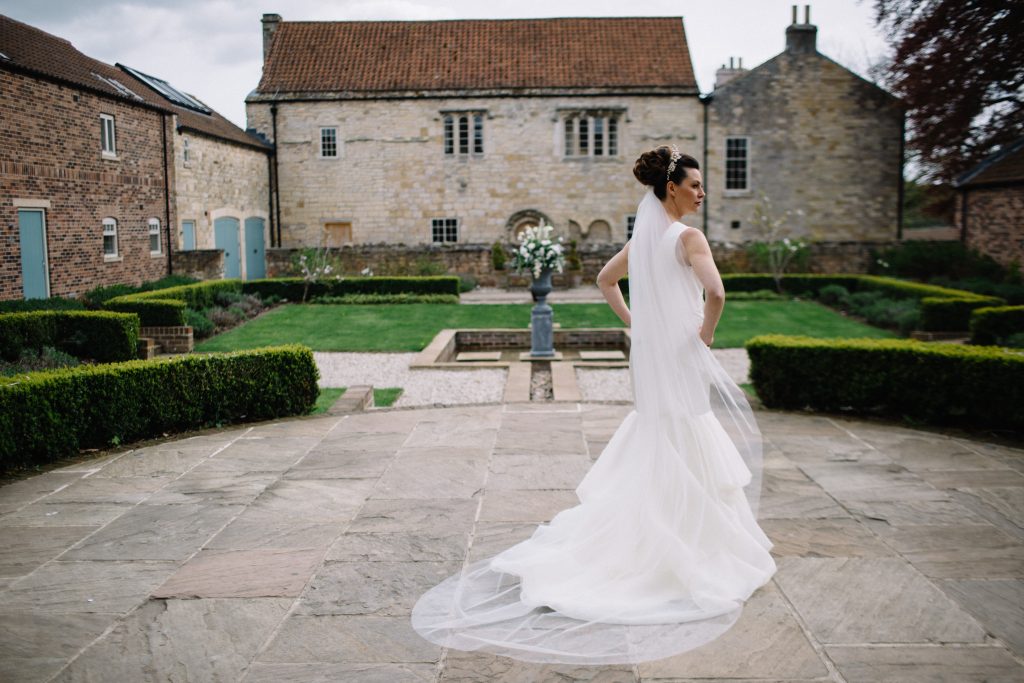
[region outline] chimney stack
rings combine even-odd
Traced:
[[[715,90],[734,78],[747,72],[748,70],[743,68],[742,63],[742,58],[737,58],[730,57],[728,65],[722,63],[722,67],[716,71],[714,86]]]
[[[792,24],[786,28],[786,52],[793,54],[816,54],[816,39],[817,27],[810,23],[810,5],[805,5],[804,24],[798,24],[798,5],[792,5]]]
[[[267,59],[274,35],[282,19],[279,14],[263,14],[262,20],[263,30],[263,59],[265,63]]]

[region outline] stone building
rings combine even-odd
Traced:
[[[900,100],[816,51],[817,27],[809,23],[809,12],[800,24],[794,6],[792,24],[786,28],[786,48],[781,54],[750,70],[724,65],[718,72],[714,91],[704,98],[708,109],[708,144],[704,165],[708,199],[704,207],[708,238],[715,242],[757,241],[760,232],[754,222],[755,206],[767,195],[771,209],[779,218],[785,210],[803,210],[804,216],[794,216],[793,233],[832,243],[890,242],[900,236],[903,159],[903,109]]]
[[[511,241],[518,230],[543,219],[584,243],[624,243],[642,190],[631,171],[638,154],[664,142],[676,142],[696,153],[702,148],[703,114],[682,22],[679,18],[635,18],[363,22],[285,22],[277,15],[264,15],[264,72],[258,87],[247,99],[248,126],[275,143],[282,246],[291,247],[325,243],[488,244],[496,240]]]
[[[263,269],[262,245],[270,234],[269,174],[271,147],[165,81],[121,65],[111,66],[82,54],[67,41],[0,14],[0,152],[0,299],[77,296],[99,285],[134,284],[176,272],[212,277],[232,276],[232,260],[238,261],[237,275],[262,276]],[[240,259],[242,245],[260,252]]]
[[[1024,137],[994,153],[955,181],[954,186],[958,190],[955,216],[961,239],[965,245],[988,255],[1005,267],[1015,264],[1019,267],[1024,266]]]
[[[759,239],[752,229],[753,207],[763,191],[777,207],[804,210],[800,231],[820,240],[821,269],[864,268],[868,246],[897,239],[900,219],[903,114],[897,99],[816,51],[816,26],[796,23],[795,9],[784,52],[754,69],[723,69],[714,93],[699,97],[681,18],[550,19],[393,22],[285,22],[277,15],[264,15],[264,73],[258,88],[247,98],[248,125],[276,143],[283,246],[356,243],[485,245],[495,240],[511,241],[518,227],[544,219],[603,258],[628,238],[633,212],[643,191],[630,172],[637,155],[660,144],[674,143],[701,160],[709,195],[703,214],[686,218],[728,252],[728,245]]]

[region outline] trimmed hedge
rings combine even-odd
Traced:
[[[126,361],[136,358],[140,324],[138,316],[125,313],[98,311],[38,311],[20,313],[0,314],[0,357],[10,361],[18,360],[23,348],[39,351],[45,346],[53,347],[79,358],[87,358],[102,362]]]
[[[85,310],[86,307],[82,300],[58,297],[21,300],[21,299],[0,301],[0,313],[6,313],[51,310]]]
[[[84,448],[103,448],[115,441],[120,443],[219,424],[259,420],[308,413],[316,402],[319,374],[309,347],[289,345],[222,354],[191,355],[156,361],[137,361],[26,374],[0,380],[0,469],[42,463],[73,454]]]
[[[1002,340],[1015,334],[1024,333],[1024,306],[1005,306],[1003,307],[988,307],[975,309],[972,313],[970,321],[971,343],[981,345],[992,345],[1002,343]]]
[[[350,294],[339,296],[322,296],[312,299],[308,303],[329,305],[344,304],[417,304],[421,303],[434,304],[459,304],[459,299],[458,295],[442,294],[414,294],[403,293],[399,294]]]
[[[237,279],[216,280],[120,296],[109,299],[104,305],[106,309],[138,314],[143,326],[182,326],[186,324],[185,307],[195,310],[201,310],[214,306],[217,293],[225,292],[240,292],[242,288],[242,281]]]
[[[1024,428],[1024,353],[1016,353],[997,348],[902,340],[853,339],[830,340],[779,335],[762,335],[751,339],[745,344],[751,363],[750,375],[758,396],[766,407],[834,411],[847,409],[860,413],[879,413],[896,417],[908,417],[938,424],[957,422],[967,425],[1019,430]]]
[[[415,276],[397,277],[354,277],[337,280],[328,279],[316,281],[310,284],[308,298],[323,296],[340,296],[356,294],[446,294],[458,296],[460,292],[460,279],[455,276]],[[292,301],[301,301],[306,282],[301,278],[275,278],[245,281],[242,285],[242,292],[259,294],[261,297],[274,296]]]

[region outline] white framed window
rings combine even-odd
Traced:
[[[438,218],[432,220],[432,242],[436,243],[453,242],[458,242],[459,222],[457,218]]]
[[[150,249],[150,255],[159,255],[162,253],[161,244],[160,220],[156,218],[150,218],[148,221],[148,229]]]
[[[619,155],[619,125],[620,115],[616,113],[598,112],[567,112],[562,122],[563,152],[564,157],[614,157]]]
[[[116,259],[118,256],[118,244],[117,221],[113,218],[104,218],[102,222],[103,230],[103,253],[105,259]]]
[[[458,155],[463,156],[471,154],[477,156],[484,155],[484,113],[464,112],[445,113],[443,119],[444,147],[444,154],[451,156]]]
[[[636,217],[634,213],[626,216],[626,239],[628,240],[632,238],[634,227]]]
[[[190,148],[190,142],[188,137],[184,136],[182,140],[182,155],[184,164],[188,165],[191,159]]]
[[[338,158],[338,150],[337,127],[320,127],[320,150],[319,154],[320,158]]]
[[[745,191],[750,189],[749,174],[749,137],[743,136],[731,136],[726,138],[725,169],[725,189]]]
[[[104,114],[100,114],[101,132],[101,149],[103,157],[116,157],[116,143],[115,120],[112,115]]]

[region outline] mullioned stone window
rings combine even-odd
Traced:
[[[750,189],[749,176],[749,138],[744,136],[732,136],[726,138],[725,174],[726,190],[746,191]]]
[[[466,111],[464,112],[443,112],[444,146],[444,152],[445,156],[470,155],[484,155],[484,112]]]
[[[597,157],[611,157],[618,156],[619,150],[621,111],[589,110],[564,110],[560,112],[563,144],[563,157],[568,158]]]

